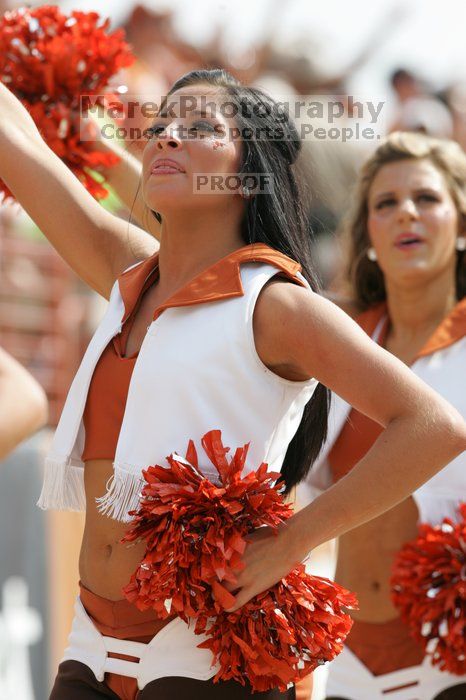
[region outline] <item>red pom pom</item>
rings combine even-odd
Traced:
[[[302,564],[268,590],[256,596],[234,613],[218,612],[214,620],[207,620],[204,616],[197,619],[195,629],[196,633],[206,633],[208,638],[198,646],[212,650],[215,662],[219,661],[220,669],[213,680],[225,680],[234,679],[243,683],[246,677],[256,692],[278,688],[284,692],[290,683],[295,683],[313,671],[318,666],[335,658],[342,650],[344,641],[352,626],[351,618],[343,611],[343,607],[355,608],[358,602],[353,595],[338,585],[324,578],[306,574]]]
[[[103,106],[112,98],[112,106],[115,107],[114,97],[107,89],[109,81],[119,69],[131,65],[134,60],[121,29],[108,33],[109,20],[101,21],[97,13],[72,12],[69,16],[61,13],[58,7],[45,5],[34,8],[23,8],[7,12],[0,20],[0,79],[27,108],[48,145],[66,164],[97,199],[107,196],[108,190],[85,168],[100,169],[117,164],[120,159],[115,155],[91,150],[79,140],[80,118],[80,94],[93,96],[93,103]],[[0,190],[7,199],[13,196],[4,183],[0,182]]]
[[[407,624],[414,639],[420,643],[431,658],[431,664],[439,666],[440,670],[459,675],[466,675],[466,503],[459,506],[461,522],[455,522],[446,517],[439,526],[420,524],[418,538],[404,545],[395,559],[391,582],[393,603],[400,610],[403,621]]]
[[[341,650],[352,623],[342,607],[352,608],[357,605],[356,597],[336,584],[322,578],[307,575],[302,564],[274,586],[254,598],[236,612],[228,613],[223,609],[232,605],[234,598],[222,584],[223,580],[235,583],[235,574],[241,567],[247,534],[264,525],[276,530],[292,513],[291,506],[283,501],[281,484],[275,482],[280,474],[268,471],[265,462],[255,471],[241,476],[249,445],[238,448],[230,461],[225,457],[228,450],[221,442],[221,434],[218,430],[207,433],[202,440],[203,448],[218,471],[218,483],[208,480],[199,469],[196,450],[191,440],[185,459],[174,454],[167,458],[170,467],[152,466],[143,472],[147,483],[142,492],[141,503],[131,527],[123,541],[147,539],[147,550],[142,562],[123,591],[126,597],[141,609],[153,608],[161,618],[176,614],[186,621],[194,617],[196,633],[208,635],[200,647],[209,648],[221,667],[214,680],[234,679],[244,684],[247,678],[255,692],[285,687],[308,674],[318,665],[334,658]]]

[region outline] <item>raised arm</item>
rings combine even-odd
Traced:
[[[44,391],[33,377],[15,360],[0,347],[0,460],[4,459],[18,444],[45,425],[48,415],[47,400]]]
[[[6,183],[17,199],[58,252],[82,279],[103,296],[108,298],[115,279],[129,265],[152,254],[159,245],[151,235],[140,228],[122,220],[108,212],[94,200],[84,187],[45,143],[26,109],[4,85],[0,83],[0,176]]]
[[[266,288],[259,298],[255,313],[255,335],[257,351],[268,366],[287,367],[297,379],[315,377],[357,409],[383,426],[384,431],[363,459],[343,478],[291,518],[281,530],[278,539],[259,530],[244,554],[245,569],[238,577],[238,584],[242,589],[237,598],[236,609],[284,576],[315,547],[372,519],[399,503],[466,449],[466,424],[460,414],[445,400],[423,382],[397,358],[378,346],[342,311],[329,301],[302,288],[284,283],[275,283]]]

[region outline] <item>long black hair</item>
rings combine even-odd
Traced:
[[[296,159],[301,147],[301,141],[295,126],[285,110],[280,110],[279,105],[266,93],[260,89],[243,85],[224,69],[191,71],[177,80],[167,93],[167,97],[173,93],[189,86],[206,84],[220,88],[235,106],[235,122],[243,140],[243,148],[240,174],[245,177],[249,173],[272,173],[274,185],[271,192],[255,194],[252,198],[246,199],[244,215],[241,225],[241,233],[245,244],[264,243],[279,251],[300,263],[303,275],[313,291],[318,291],[319,287],[311,259],[311,244],[305,215],[292,165]],[[305,407],[301,422],[288,447],[281,471],[287,494],[295,484],[303,480],[317,457],[326,438],[330,396],[329,390],[319,383]],[[258,133],[263,134],[265,138],[255,138]],[[159,221],[160,216],[153,212]]]

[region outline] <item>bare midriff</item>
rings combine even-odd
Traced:
[[[359,602],[359,610],[352,612],[353,619],[371,622],[384,622],[399,616],[398,612],[391,602],[389,583],[394,556],[407,541],[415,538],[417,534],[417,525],[418,511],[413,498],[409,498],[396,507],[373,520],[349,532],[340,538],[338,549],[338,556],[335,580],[349,590],[356,591]]]
[[[88,460],[85,464],[86,515],[84,532],[79,561],[79,572],[82,583],[94,593],[112,600],[118,600],[124,597],[122,589],[129,581],[145,553],[145,542],[135,544],[129,543],[122,544],[121,540],[130,525],[115,520],[99,512],[95,499],[106,492],[106,483],[113,473],[113,464],[111,460],[96,460]]]

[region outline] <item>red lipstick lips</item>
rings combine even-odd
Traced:
[[[154,161],[151,167],[151,174],[177,174],[175,173],[185,172],[184,168],[178,163],[175,160],[167,158],[162,158]]]
[[[415,233],[403,233],[396,237],[394,244],[397,249],[403,250],[407,250],[415,248],[424,243],[423,237]]]

